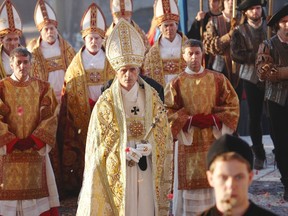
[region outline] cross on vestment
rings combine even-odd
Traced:
[[[134,113],[134,115],[137,115],[137,112],[139,112],[139,108],[135,106],[134,106],[132,110],[131,108],[131,113]]]

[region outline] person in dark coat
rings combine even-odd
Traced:
[[[248,190],[253,180],[253,162],[254,160],[252,151],[248,143],[237,137],[226,134],[214,142],[207,153],[206,162],[208,170],[207,173],[207,178],[210,186],[214,188],[216,203],[216,205],[203,212],[200,216],[210,216],[231,215],[254,216],[258,215],[265,216],[274,216],[275,214],[254,204],[249,198],[248,194]]]

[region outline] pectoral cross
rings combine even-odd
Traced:
[[[131,113],[134,113],[134,115],[137,115],[137,112],[139,112],[139,108],[135,106],[134,106],[132,110],[131,108]]]

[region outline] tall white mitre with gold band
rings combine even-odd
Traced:
[[[119,18],[127,15],[128,16],[132,16],[133,9],[133,5],[132,0],[110,0],[110,7],[112,15]]]
[[[22,34],[22,23],[19,15],[16,9],[10,0],[5,0],[2,4],[0,10],[0,37],[1,37],[9,33],[15,33],[19,35],[20,37]]]
[[[43,0],[38,0],[35,7],[34,14],[34,21],[38,30],[41,31],[41,30],[44,26],[45,25],[49,24],[53,24],[56,28],[58,24],[56,17],[56,15],[52,7],[47,3]]]
[[[100,35],[103,39],[105,37],[106,27],[106,21],[103,13],[101,9],[96,3],[92,3],[87,9],[84,13],[83,18],[82,16],[81,25],[80,23],[82,38],[83,38],[89,34],[90,33],[96,33]]]
[[[156,21],[157,25],[160,26],[163,22],[168,21],[174,21],[178,23],[179,21],[179,10],[177,4],[178,3],[174,0],[156,0],[155,4],[154,5],[154,14]]]
[[[114,70],[116,71],[122,67],[128,65],[130,66],[141,67],[144,59],[145,47],[142,39],[140,35],[134,27],[128,22],[125,19],[121,18],[114,28],[107,40],[106,47],[106,56]]]

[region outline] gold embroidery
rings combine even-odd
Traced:
[[[96,69],[89,69],[85,70],[85,71],[87,83],[89,86],[92,85],[97,85],[104,84],[105,80],[106,80],[104,72],[104,70]]]
[[[144,126],[140,121],[134,120],[128,125],[128,128],[133,138],[134,136],[135,138],[143,135],[144,133]]]
[[[57,56],[50,58],[45,59],[45,64],[48,72],[50,72],[58,70],[65,70],[64,56],[63,55],[61,56]]]

